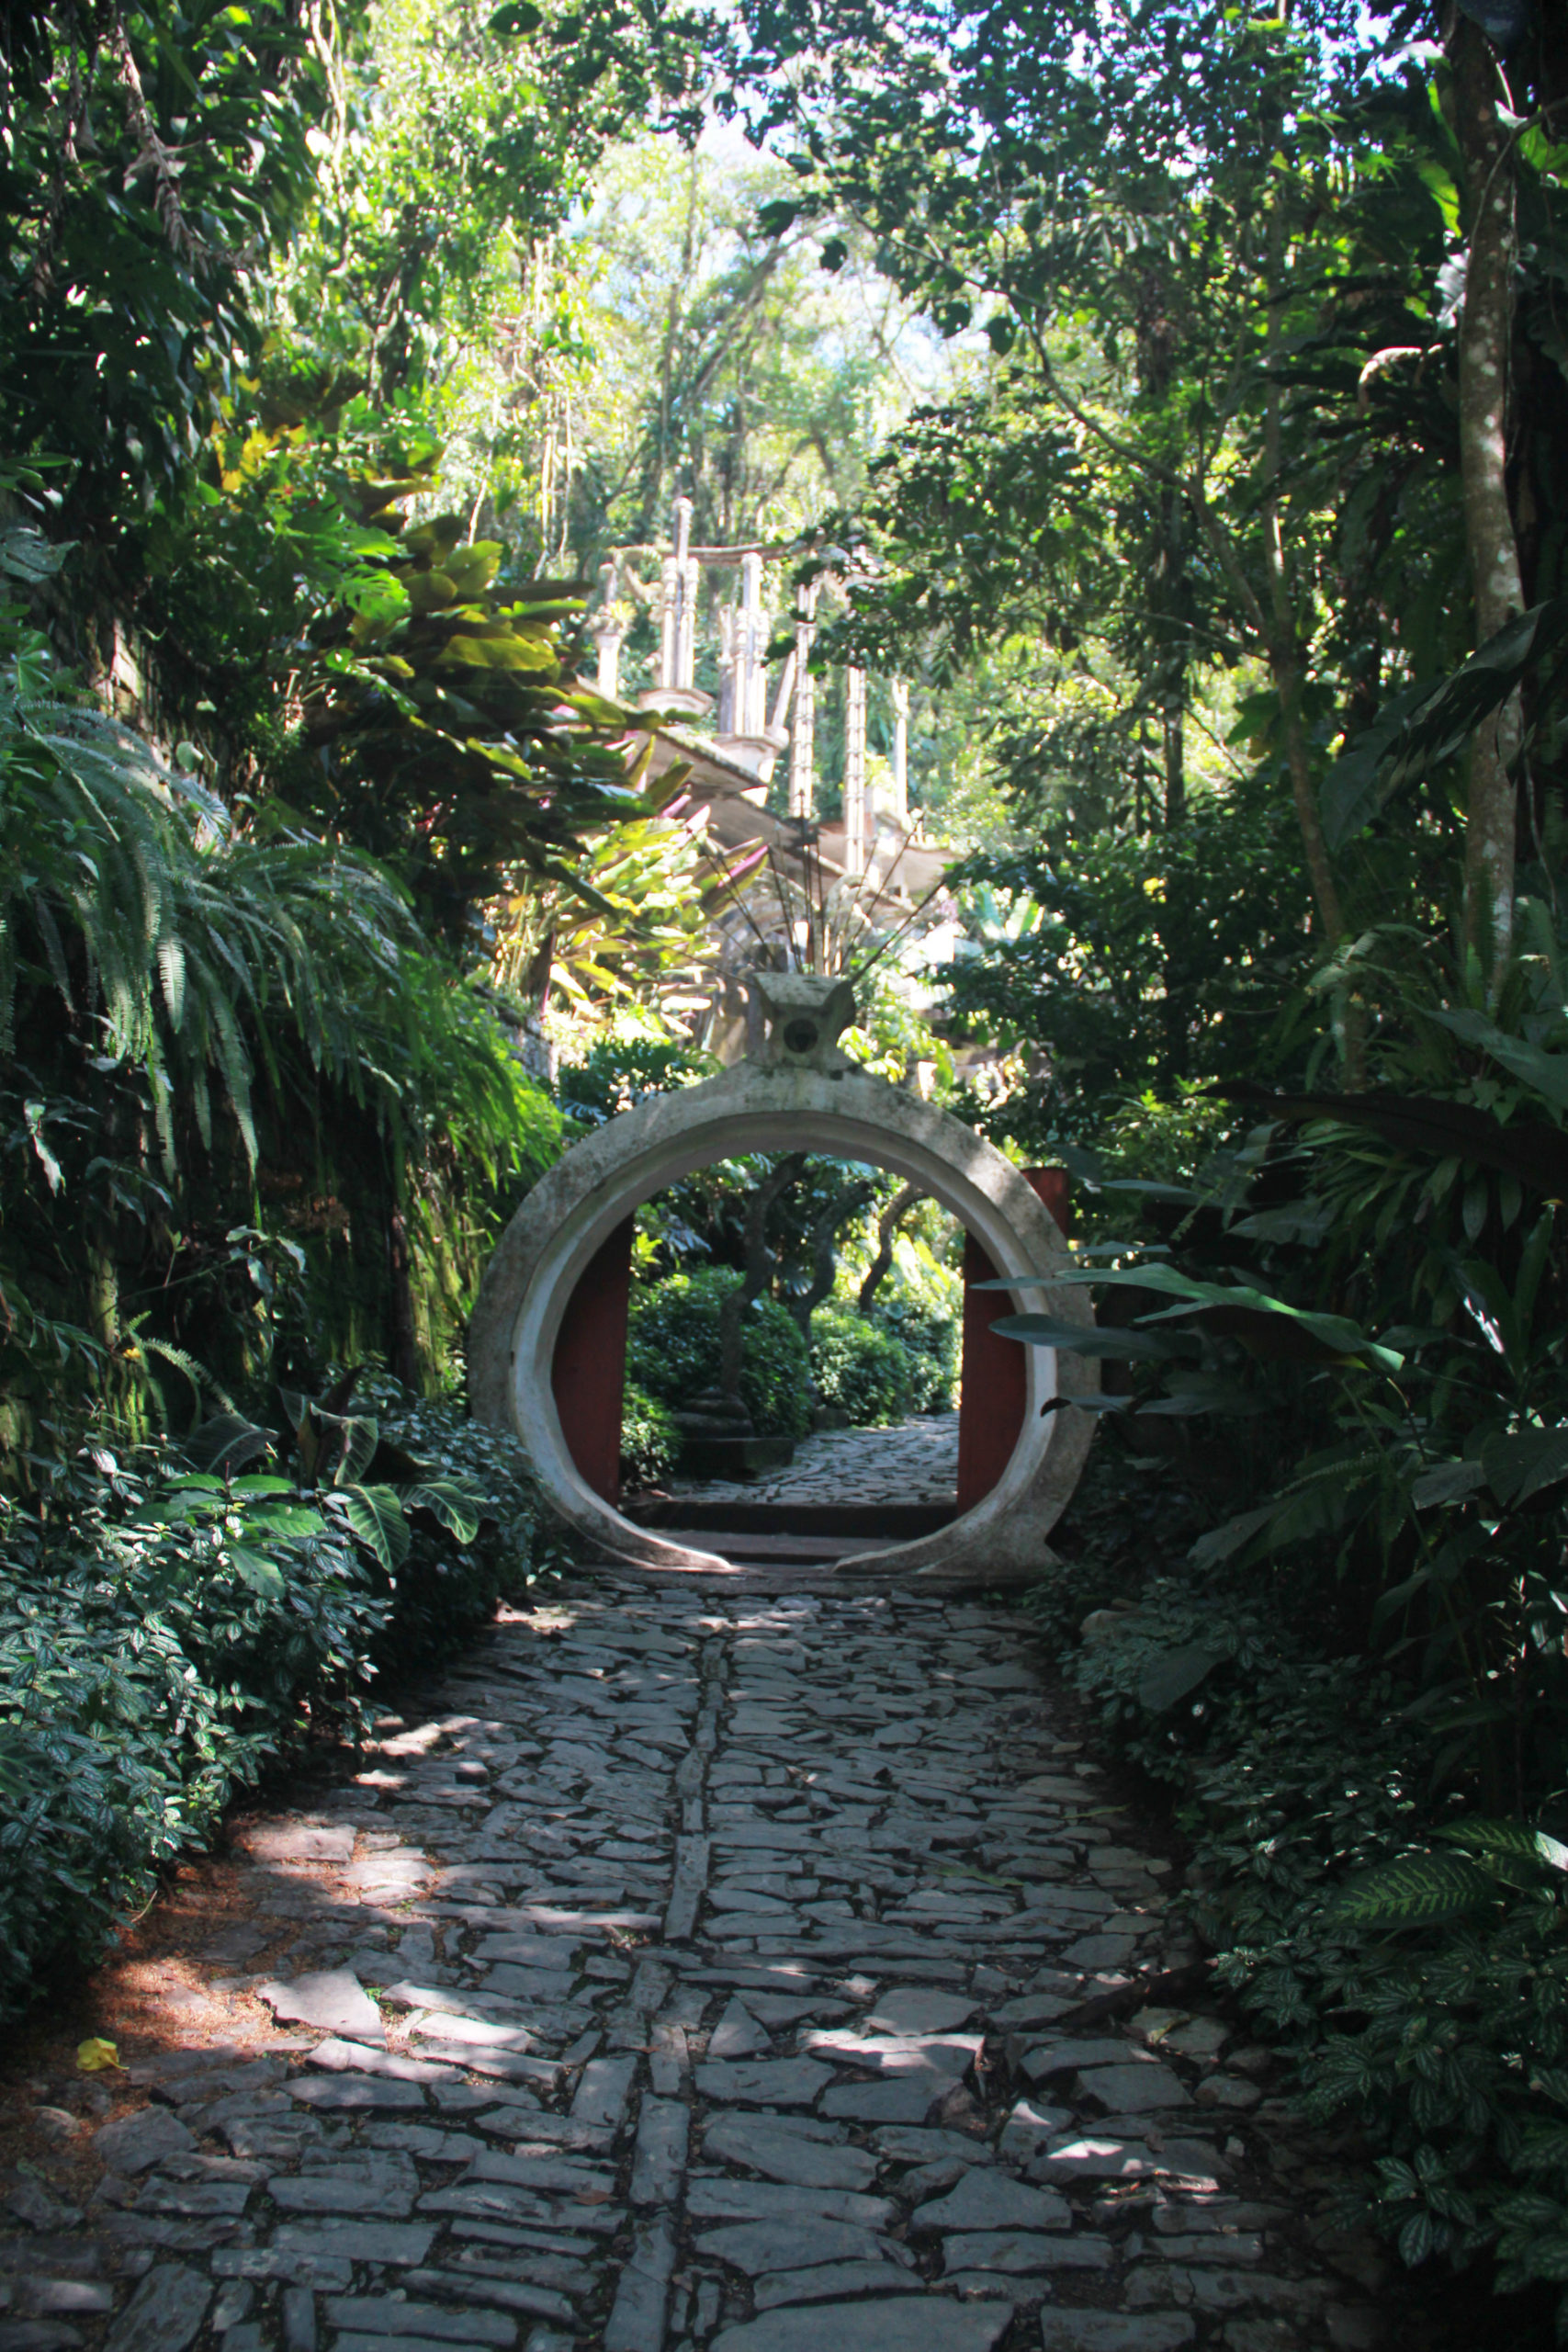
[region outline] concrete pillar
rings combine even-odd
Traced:
[[[678,634],[680,597],[678,560],[672,556],[662,560],[660,576],[660,638],[659,688],[668,692],[678,684]]]
[[[1027,1379],[1026,1349],[1021,1343],[994,1335],[991,1325],[1018,1310],[1007,1293],[980,1290],[975,1286],[1019,1268],[997,1268],[972,1235],[965,1236],[957,1486],[957,1509],[961,1514],[976,1506],[999,1481],[1023,1430]],[[1040,1168],[1022,1170],[1027,1182],[1066,1235],[1069,1217],[1068,1176],[1063,1168]]]
[[[843,818],[845,831],[845,871],[851,875],[863,875],[867,867],[869,851],[865,763],[866,743],[866,676],[863,669],[852,667],[846,671],[846,717]]]
[[[891,766],[892,806],[889,812],[901,827],[907,825],[908,813],[908,756],[909,691],[906,682],[895,679],[890,684],[894,725]]]
[[[635,1218],[627,1217],[613,1230],[587,1265],[570,1299],[556,1343],[551,1369],[552,1394],[569,1453],[579,1474],[594,1492],[615,1508],[619,1498],[619,1466],[629,1304],[630,1257]]]
[[[801,591],[796,604],[795,707],[790,747],[789,812],[793,818],[810,820],[815,812],[815,683],[809,665],[813,638],[817,592],[815,586]]]
[[[674,674],[669,683],[680,690],[694,688],[696,617],[700,585],[700,567],[690,553],[690,534],[694,509],[692,501],[682,497],[674,501],[675,534],[676,616]]]
[[[752,551],[742,558],[742,601],[740,621],[742,657],[739,676],[740,719],[739,731],[750,736],[763,736],[767,726],[765,655],[768,638],[768,621],[761,606],[761,555]]]

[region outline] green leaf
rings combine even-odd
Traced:
[[[369,1549],[387,1574],[393,1577],[408,1556],[412,1540],[400,1499],[395,1490],[387,1487],[348,1486],[338,1489],[328,1498],[331,1505],[340,1510],[355,1537]]]
[[[1141,1326],[1190,1315],[1196,1306],[1244,1309],[1289,1321],[1340,1361],[1361,1360],[1387,1372],[1399,1372],[1404,1360],[1399,1352],[1373,1341],[1350,1318],[1305,1311],[1245,1284],[1201,1282],[1167,1264],[1146,1264],[1126,1270],[1069,1269],[1056,1278],[1061,1283],[1121,1283],[1175,1295],[1184,1303],[1163,1312],[1160,1317],[1144,1317]],[[1245,1323],[1236,1331],[1247,1345]]]
[[[1546,1487],[1568,1477],[1568,1425],[1488,1438],[1482,1448],[1482,1465],[1485,1478],[1501,1502],[1509,1507],[1517,1507]]]
[[[454,1479],[434,1479],[403,1489],[402,1499],[406,1510],[427,1510],[463,1545],[474,1541],[484,1515],[482,1499]]]
[[[1513,1174],[1534,1190],[1555,1197],[1568,1193],[1568,1136],[1543,1122],[1515,1121],[1506,1125],[1489,1114],[1469,1105],[1437,1098],[1381,1094],[1280,1097],[1248,1082],[1232,1082],[1220,1089],[1225,1098],[1259,1110],[1269,1117],[1290,1121],[1321,1120],[1368,1128],[1410,1156],[1438,1162],[1451,1157]]]
[[[1406,1928],[1438,1924],[1459,1918],[1496,1898],[1501,1891],[1496,1876],[1478,1863],[1460,1855],[1427,1854],[1407,1856],[1363,1873],[1348,1883],[1329,1907],[1329,1920],[1374,1928]]]
[[[1496,1854],[1537,1862],[1558,1872],[1568,1872],[1568,1846],[1539,1828],[1518,1821],[1475,1819],[1441,1826],[1431,1834],[1448,1842],[1481,1855]]]
[[[1416,1479],[1411,1489],[1411,1498],[1414,1508],[1418,1510],[1464,1498],[1486,1482],[1486,1472],[1483,1464],[1475,1461],[1453,1461],[1433,1466]]]
[[[1213,1566],[1242,1548],[1247,1542],[1279,1515],[1282,1506],[1278,1500],[1242,1514],[1208,1532],[1190,1546],[1188,1557],[1193,1566],[1202,1568]]]
[[[1509,1035],[1477,1011],[1464,1009],[1428,1009],[1427,1016],[1465,1041],[1482,1047],[1491,1058],[1526,1082],[1557,1109],[1568,1111],[1568,1054],[1551,1054],[1525,1040]]]
[[[1195,1345],[1179,1335],[1165,1335],[1129,1329],[1069,1324],[1043,1316],[1020,1315],[998,1318],[990,1328],[995,1334],[1034,1346],[1047,1347],[1108,1360],[1168,1360],[1193,1353]],[[1003,1288],[1005,1284],[972,1286]]]
[[[1558,596],[1513,618],[1451,674],[1428,687],[1407,689],[1382,709],[1371,728],[1359,736],[1325,775],[1321,795],[1324,826],[1331,850],[1340,847],[1406,784],[1422,778],[1457,752],[1482,721],[1509,697],[1528,673],[1568,635],[1568,596]]]
[[[1228,1650],[1200,1640],[1168,1651],[1144,1667],[1137,1684],[1137,1695],[1140,1705],[1152,1713],[1163,1713],[1196,1690],[1216,1668],[1232,1655]]]
[[[286,1590],[286,1580],[277,1565],[264,1553],[245,1545],[235,1545],[229,1550],[227,1556],[231,1566],[248,1587],[265,1599],[276,1599]]]
[[[221,1413],[202,1422],[186,1438],[183,1452],[195,1468],[227,1476],[243,1468],[245,1464],[265,1457],[272,1449],[273,1441],[270,1433],[235,1414]]]
[[[307,1504],[295,1504],[281,1508],[268,1507],[246,1514],[245,1523],[248,1533],[288,1541],[308,1540],[323,1532],[323,1522],[320,1512]]]

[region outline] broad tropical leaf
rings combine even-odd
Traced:
[[[1518,1821],[1475,1819],[1441,1826],[1433,1834],[1445,1841],[1479,1855],[1495,1854],[1535,1862],[1558,1872],[1568,1872],[1568,1846],[1542,1830]]]
[[[327,1499],[340,1511],[355,1535],[370,1550],[389,1577],[394,1575],[408,1556],[412,1540],[400,1498],[394,1489],[385,1487],[347,1486],[335,1490]]]
[[[1138,1702],[1151,1713],[1161,1713],[1195,1690],[1217,1667],[1227,1659],[1232,1653],[1209,1642],[1198,1641],[1171,1649],[1144,1667],[1137,1686]]]
[[[1502,1891],[1495,1874],[1477,1862],[1458,1854],[1410,1855],[1359,1875],[1342,1889],[1330,1908],[1330,1918],[1365,1927],[1406,1928],[1438,1924],[1459,1918],[1498,1898]]]
[[[1568,1477],[1568,1425],[1497,1436],[1486,1440],[1482,1451],[1482,1465],[1486,1479],[1500,1501],[1513,1508],[1522,1504],[1540,1491]]]
[[[996,1334],[1033,1346],[1047,1347],[1108,1360],[1145,1360],[1168,1361],[1194,1353],[1194,1344],[1179,1336],[1149,1333],[1128,1329],[1106,1328],[1064,1323],[1044,1316],[1020,1315],[998,1318],[990,1328]],[[1004,1288],[1005,1283],[973,1285],[976,1288]]]
[[[473,1542],[484,1515],[482,1499],[457,1481],[434,1478],[401,1490],[401,1500],[406,1510],[427,1510],[461,1544]]]

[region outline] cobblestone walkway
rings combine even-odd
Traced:
[[[133,2088],[95,2136],[103,2176],[74,2213],[32,2185],[12,2196],[0,2352],[62,2352],[107,2333],[108,2352],[1308,2352],[1378,2343],[1376,2253],[1330,2232],[1334,2174],[1268,2096],[1266,2054],[1236,2046],[1217,2018],[1112,1997],[1136,1975],[1190,1962],[1163,1919],[1163,1865],[1134,1848],[1095,1770],[1054,1728],[1015,1620],[933,1597],[655,1595],[609,1580],[488,1634],[432,1695],[426,1718],[386,1723],[366,1770],[316,1813],[273,1819],[245,1837],[248,1917],[209,1942],[204,1963],[249,2027],[226,2048],[188,2046],[175,2008],[159,2047],[128,2047]]]
[[[917,1504],[953,1501],[957,1486],[958,1414],[946,1412],[882,1428],[824,1430],[799,1442],[793,1462],[784,1470],[748,1482],[670,1480],[666,1491],[708,1503],[742,1502],[748,1505]]]

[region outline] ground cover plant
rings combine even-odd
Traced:
[[[518,1447],[452,1408],[414,1398],[383,1375],[315,1401],[281,1396],[272,1429],[227,1411],[199,1423],[181,1443],[141,1443],[119,1455],[96,1443],[30,1508],[7,1504],[0,1528],[0,2009],[12,2013],[61,1969],[94,1960],[125,1914],[149,1899],[162,1866],[214,1832],[230,1800],[306,1738],[356,1737],[367,1721],[378,1677],[424,1668],[468,1634],[502,1596],[518,1597],[561,1562]]]
[[[1067,1671],[1115,1746],[1172,1794],[1194,1849],[1191,1910],[1227,1984],[1294,2059],[1306,2111],[1361,2125],[1375,2165],[1360,2195],[1407,2260],[1493,2258],[1501,2288],[1557,2279],[1568,2226],[1562,2121],[1568,1882],[1563,1760],[1565,1256],[1554,1189],[1566,1164],[1553,1043],[1563,1017],[1555,956],[1543,955],[1515,1002],[1517,1029],[1428,1006],[1424,1093],[1259,1099],[1196,1182],[1139,1182],[1132,1130],[1120,1161],[1077,1159],[1095,1222],[1135,1236],[1086,1245],[1076,1278],[1099,1293],[1099,1327],[1087,1342],[1113,1375],[1100,1412],[1156,1490],[1174,1488],[1151,1574],[1128,1576],[1130,1515],[1086,1497],[1077,1562],[1032,1603],[1074,1648]],[[1027,1343],[1073,1344],[1048,1318],[1020,1316],[1000,1325]],[[1236,1432],[1224,1451],[1189,1434],[1221,1422]]]

